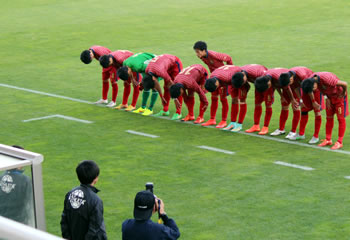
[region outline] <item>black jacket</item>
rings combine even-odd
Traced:
[[[64,208],[62,215],[61,221],[61,225],[62,237],[66,239],[73,240],[106,240],[107,238],[106,234],[104,221],[103,216],[103,202],[97,195],[98,190],[94,187],[90,185],[81,184],[80,186],[73,189],[65,195]]]
[[[156,223],[150,220],[142,221],[138,221],[134,219],[129,219],[124,221],[122,225],[122,239],[125,240],[175,240],[180,237],[180,233],[178,228],[174,220],[164,215],[162,219],[165,225]]]

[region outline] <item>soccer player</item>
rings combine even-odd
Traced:
[[[133,53],[129,51],[125,50],[118,50],[106,55],[105,55],[100,58],[100,63],[103,68],[108,68],[112,67],[112,74],[110,78],[111,83],[113,88],[112,89],[112,99],[111,103],[106,106],[113,107],[116,105],[116,100],[118,92],[118,86],[117,81],[118,77],[116,73],[119,68],[122,67],[123,62],[128,58],[133,55]],[[123,101],[122,105],[124,104],[125,107],[125,97],[126,99],[126,105],[130,92],[130,88],[125,87],[124,90],[123,97]],[[139,90],[138,88],[134,90],[134,95],[137,95],[138,98]],[[124,82],[124,86],[128,84],[128,82]],[[137,75],[137,73],[134,74]]]
[[[144,78],[146,68],[151,59],[152,59],[157,55],[149,53],[138,53],[133,55],[127,59],[123,62],[123,66],[117,72],[118,77],[123,80],[127,80],[133,82],[134,86],[140,83],[135,79],[133,72],[140,73]],[[141,107],[134,111],[134,113],[141,113],[146,116],[153,114],[153,108],[158,96],[158,92],[152,89],[152,92],[150,104],[148,108],[146,107],[148,99],[151,93],[151,89],[143,89],[142,100]],[[135,108],[137,100],[133,99],[132,106]]]
[[[285,133],[285,125],[288,118],[289,112],[289,105],[292,103],[293,114],[292,127],[291,131],[289,133],[285,138],[292,140],[296,140],[297,135],[296,131],[298,124],[300,120],[300,106],[299,106],[301,98],[300,86],[302,81],[311,75],[312,75],[313,71],[305,67],[296,67],[289,69],[289,71],[281,74],[279,79],[279,83],[282,89],[283,96],[281,99],[281,103],[282,107],[280,117],[279,129],[275,130],[271,135],[280,135]]]
[[[334,114],[336,114],[339,123],[338,138],[337,142],[331,147],[332,151],[343,147],[343,138],[345,134],[346,127],[346,123],[345,118],[348,114],[347,87],[347,83],[343,81],[340,81],[338,77],[334,74],[329,72],[316,72],[312,77],[305,80],[305,84],[303,84],[303,92],[308,93],[312,93],[311,87],[305,87],[308,86],[313,85],[313,90],[319,88],[321,92],[327,97],[326,102],[326,114],[327,118],[326,125],[326,139],[321,142],[318,146],[323,147],[328,145],[332,145],[332,139],[331,141],[333,126],[334,128]]]
[[[151,60],[147,67],[145,72],[150,76],[143,78],[144,87],[152,89],[154,88],[158,91],[162,101],[163,106],[163,110],[154,116],[169,116],[170,112],[169,113],[169,108],[170,94],[169,89],[173,82],[176,76],[181,72],[182,68],[182,63],[178,57],[173,55],[168,54],[164,54],[156,57]],[[171,120],[176,120],[181,119],[182,115],[181,114],[181,108],[177,108],[176,113],[172,116]],[[159,78],[164,79],[164,97],[159,83]]]
[[[274,92],[276,89],[282,98],[282,93],[280,89],[279,80],[280,75],[285,72],[288,72],[288,69],[282,68],[273,68],[266,71],[264,76],[259,77],[255,81],[255,100],[254,121],[254,125],[249,129],[245,131],[249,133],[256,132],[260,135],[265,135],[268,133],[268,129],[272,114],[272,105],[274,101]],[[265,116],[264,125],[261,131],[259,125],[260,119],[262,112],[262,105],[261,107],[262,102],[265,102],[266,109]]]
[[[208,71],[200,64],[196,64],[188,67],[184,69],[175,77],[174,84],[170,88],[170,94],[171,98],[177,98],[182,96],[188,109],[188,115],[181,121],[191,121],[195,120],[194,113],[194,106],[195,102],[194,93],[195,92],[199,95],[200,101],[199,115],[194,123],[197,124],[204,122],[204,114],[207,107],[208,103],[207,99],[203,90],[205,81],[208,75]],[[180,106],[181,108],[181,102],[179,102]]]
[[[212,72],[209,79],[206,80],[205,85],[206,90],[212,93],[211,97],[212,103],[211,102],[210,119],[206,122],[201,125],[204,126],[216,125],[216,114],[218,106],[218,97],[220,94],[220,100],[222,104],[222,119],[220,123],[215,128],[223,128],[227,125],[226,121],[229,108],[227,98],[228,93],[232,95],[232,87],[231,83],[233,75],[241,70],[240,67],[232,65],[226,65],[221,67],[220,67]]]
[[[211,73],[216,69],[220,67],[225,65],[224,63],[225,61],[227,65],[233,65],[232,59],[228,54],[220,53],[212,51],[207,50],[207,44],[202,41],[198,41],[194,44],[193,49],[195,50],[197,57],[201,59],[208,66]]]
[[[308,143],[310,144],[314,144],[319,142],[319,133],[322,121],[321,114],[323,100],[323,96],[318,88],[313,90],[314,85],[313,81],[303,81],[301,84],[301,88],[306,90],[307,92],[303,90],[301,104],[301,116],[299,129],[299,133],[295,140],[305,139],[305,130],[308,120],[308,112],[314,109],[315,117],[315,124],[313,137],[311,139]]]
[[[241,67],[241,71],[234,74],[232,78],[232,87],[233,85],[232,94],[231,119],[231,123],[223,130],[230,130],[233,132],[237,132],[241,130],[242,126],[247,110],[247,105],[246,100],[248,92],[250,88],[250,83],[254,83],[257,78],[265,74],[267,70],[265,66],[257,64],[250,64]],[[238,113],[239,113],[238,123],[237,121]]]
[[[101,56],[111,53],[111,52],[112,51],[105,47],[95,45],[86,50],[85,50],[81,53],[80,58],[82,62],[86,64],[90,64],[93,59],[99,60]],[[107,68],[103,68],[102,73],[102,98],[96,102],[94,103],[99,104],[103,104],[101,103],[107,104],[108,102],[107,95],[108,97],[109,84],[108,80],[111,79],[111,83],[114,76],[114,69],[111,67]],[[114,104],[111,102],[106,106],[110,106]]]

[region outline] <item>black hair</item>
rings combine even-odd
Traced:
[[[119,68],[117,72],[117,74],[121,80],[126,81],[129,79],[128,71],[128,67],[126,66],[122,66],[124,67]]]
[[[76,169],[76,172],[79,180],[81,184],[91,184],[99,175],[100,170],[98,166],[94,161],[90,160],[85,160],[81,162],[80,162]]]
[[[101,66],[104,68],[108,68],[110,63],[110,55],[108,54],[106,55],[102,55],[104,56],[100,57],[99,61]]]
[[[198,41],[194,44],[193,48],[194,50],[198,49],[202,51],[205,50],[207,50],[207,44],[203,41]]]
[[[256,79],[254,85],[255,83],[255,87],[257,91],[261,93],[267,90],[268,88],[268,82],[270,81],[270,77],[268,76],[264,76],[260,77]]]
[[[304,80],[303,80],[301,84],[301,86],[303,93],[306,93],[307,94],[312,92],[313,90],[314,83],[317,81],[313,78],[309,78]]]
[[[85,50],[81,53],[80,57],[81,61],[86,64],[87,64],[91,63],[92,59],[90,54],[90,50]]]
[[[151,75],[147,74],[146,73],[142,80],[143,88],[144,86],[145,90],[153,89],[155,85],[153,79]]]
[[[170,94],[171,98],[177,98],[179,97],[181,92],[181,88],[184,88],[183,84],[177,83],[173,85],[170,88]]]
[[[285,72],[287,73],[282,73],[279,78],[279,83],[281,87],[285,87],[289,85],[290,81],[290,78],[294,75],[290,72]]]
[[[232,76],[232,80],[231,81],[232,85],[236,88],[240,88],[243,85],[244,81],[244,73],[242,72],[238,72],[236,73]]]
[[[218,79],[214,77],[215,78],[210,78],[206,80],[205,85],[205,89],[210,92],[214,92],[217,88],[216,83],[217,80],[218,82]]]

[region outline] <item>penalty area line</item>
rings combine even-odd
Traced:
[[[67,120],[75,121],[87,124],[89,124],[93,123],[93,121],[85,120],[72,117],[58,114],[54,114],[56,115],[52,115],[36,118],[28,119],[26,120],[22,120],[22,122],[29,122],[34,121],[47,119],[54,118],[61,118]]]
[[[145,137],[156,138],[161,137],[159,136],[154,135],[141,132],[131,130],[127,130],[125,131],[131,134],[143,136]]]
[[[218,152],[232,155],[236,153],[231,151],[221,149],[208,146],[202,145],[201,146],[197,146],[197,148],[205,149],[206,150]]]
[[[310,167],[304,166],[293,164],[288,163],[279,161],[277,161],[273,163],[279,165],[290,167],[291,167],[304,170],[307,171],[311,171],[316,169]]]

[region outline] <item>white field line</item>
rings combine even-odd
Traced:
[[[208,146],[201,145],[203,146],[196,146],[199,148],[208,150],[212,151],[219,152],[232,155],[236,153],[231,151],[221,149]]]
[[[310,171],[315,170],[314,168],[303,166],[298,165],[294,164],[287,163],[285,162],[277,161],[273,163],[284,166],[296,168],[301,169],[306,171]]]
[[[299,146],[311,148],[319,150],[333,152],[343,154],[350,155],[350,151],[340,150],[332,150],[329,148],[320,147],[313,145],[293,141],[285,140],[273,137],[259,135],[250,133],[246,133],[242,131],[237,133],[251,136],[270,140]],[[93,102],[77,99],[59,95],[47,93],[29,89],[14,86],[6,84],[1,84],[0,82],[0,86],[29,92],[37,94],[44,95],[52,97],[60,98],[73,101],[90,104],[93,104]],[[159,117],[168,120],[172,120],[168,117]],[[194,125],[201,126],[200,124],[192,124]],[[105,106],[103,105],[95,104],[98,106]],[[212,128],[210,126],[206,128]],[[236,133],[231,133],[234,134]]]
[[[153,138],[158,138],[159,136],[149,134],[141,132],[139,132],[131,130],[127,130],[125,131],[131,134],[143,136]]]
[[[350,179],[350,176],[346,176],[343,178],[347,179]]]
[[[21,121],[24,122],[28,122],[32,121],[41,120],[52,118],[61,118],[67,120],[75,121],[87,124],[90,124],[94,122],[92,121],[90,121],[76,118],[68,116],[57,114],[53,115],[52,115],[36,118],[34,118]]]

